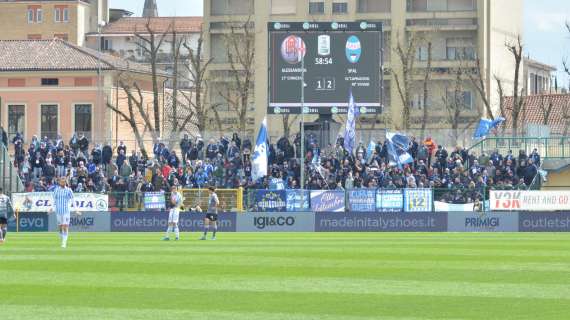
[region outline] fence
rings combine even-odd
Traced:
[[[523,211],[570,211],[570,191],[568,187],[540,190],[514,189],[502,190],[483,188],[471,188],[433,189],[423,188],[389,189],[318,190],[300,190],[296,189],[280,190],[259,189],[246,191],[242,189],[218,190],[221,212],[258,212],[339,212],[440,212]],[[137,193],[111,193],[107,194],[85,193],[76,194],[72,209],[86,212],[165,211],[170,194],[162,192]],[[47,212],[53,206],[53,194],[50,192],[12,193],[12,203],[16,211],[29,214]],[[183,191],[185,198],[185,211],[197,205],[207,208],[207,191],[200,189],[188,189]]]
[[[11,157],[6,147],[3,143],[0,143],[0,179],[1,187],[4,192],[9,195],[14,192],[20,192],[24,191],[24,186],[18,174],[17,168],[15,167]]]
[[[479,154],[485,153],[489,154],[496,150],[501,154],[505,155],[509,150],[513,150],[513,155],[518,156],[518,151],[521,150],[525,151],[528,155],[536,148],[542,159],[555,159],[570,158],[570,137],[531,138],[527,137],[490,137],[484,140],[483,140],[471,147],[471,150]]]
[[[401,212],[464,211],[488,211],[489,190],[485,188],[464,189],[454,188],[446,188],[444,189],[364,189],[342,190],[247,190],[243,204],[248,212],[290,212],[303,211],[326,212]]]

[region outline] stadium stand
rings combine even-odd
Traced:
[[[231,138],[222,137],[218,141],[211,139],[206,143],[200,138],[192,139],[185,135],[175,150],[169,150],[164,142],[155,143],[151,159],[146,159],[137,151],[129,151],[122,141],[116,146],[97,144],[93,146],[84,135],[75,136],[67,143],[60,138],[53,140],[35,136],[26,144],[19,133],[13,139],[16,166],[27,191],[47,191],[53,189],[55,178],[65,176],[75,192],[143,192],[168,190],[171,185],[199,189],[209,185],[230,189],[297,189],[300,184],[300,137],[295,137],[292,144],[288,138],[281,138],[274,144],[270,144],[268,178],[252,182],[250,156],[253,143],[248,139],[243,140],[236,134]],[[523,149],[516,153],[509,149],[505,155],[498,152],[475,154],[462,147],[457,147],[450,151],[429,138],[419,142],[412,136],[409,150],[415,162],[400,168],[389,165],[386,142],[378,142],[373,151],[360,144],[352,155],[343,148],[343,140],[340,136],[335,145],[321,148],[313,137],[306,139],[306,189],[403,188],[432,188],[445,191],[439,193],[439,198],[447,202],[462,203],[481,199],[485,189],[528,189],[537,175],[541,159],[536,149],[529,155]]]

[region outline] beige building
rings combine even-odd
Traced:
[[[10,139],[18,133],[23,135],[24,140],[27,144],[33,136],[54,138],[61,135],[66,142],[75,133],[84,133],[92,143],[116,143],[122,139],[130,148],[134,148],[136,143],[134,131],[127,121],[111,108],[113,108],[135,119],[139,126],[141,135],[151,146],[152,136],[145,127],[138,107],[134,103],[130,109],[127,91],[134,97],[130,100],[139,103],[152,122],[153,99],[150,68],[147,66],[85,48],[57,39],[51,40],[0,40],[0,60],[0,126],[7,129]],[[165,74],[160,73],[160,81],[164,82],[167,78]],[[164,92],[160,89],[159,102],[163,101]],[[134,89],[135,83],[140,89],[140,93]]]
[[[81,46],[84,42],[86,33],[97,31],[99,24],[108,22],[109,17],[108,0],[26,0],[19,1],[9,0],[0,0],[0,40],[35,40],[59,38]]]
[[[428,105],[430,117],[428,128],[446,127],[447,112],[442,101],[454,87],[453,82],[455,78],[454,70],[463,65],[473,70],[477,57],[480,61],[487,96],[495,108],[499,104],[494,76],[502,79],[507,93],[512,88],[514,69],[514,58],[505,48],[505,43],[514,41],[522,33],[523,0],[496,1],[486,0],[270,0],[263,1],[245,0],[204,0],[204,27],[210,55],[214,60],[211,71],[221,75],[229,69],[223,35],[228,33],[230,22],[251,20],[255,29],[255,91],[248,122],[248,132],[253,133],[266,113],[267,101],[268,65],[267,22],[335,21],[340,22],[365,20],[384,23],[385,93],[384,103],[386,118],[390,119],[389,127],[401,128],[402,119],[402,102],[390,70],[402,70],[395,51],[398,41],[404,42],[403,37],[409,38],[411,34],[421,35],[426,41],[419,43],[416,53],[418,71],[426,67],[427,43],[432,42],[433,75],[429,85]],[[477,92],[468,80],[461,84],[462,96],[467,109],[463,115],[474,118],[479,116],[478,109],[481,105]],[[412,99],[412,117],[422,114],[423,99],[422,76],[414,76]],[[281,116],[268,116],[271,136],[278,136],[282,130]],[[231,120],[232,112],[226,112],[228,128],[235,127]],[[219,103],[214,94],[209,100]],[[342,123],[342,116],[335,119]]]
[[[554,74],[557,70],[556,67],[542,63],[528,57],[524,59],[524,69],[525,91],[526,95],[538,95],[552,93],[558,93],[554,79]]]

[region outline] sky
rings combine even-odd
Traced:
[[[524,21],[524,42],[526,54],[533,59],[547,64],[556,66],[559,70],[557,74],[559,86],[569,87],[570,79],[563,71],[562,61],[567,58],[570,63],[570,33],[566,30],[564,25],[566,20],[570,20],[570,0],[524,0],[525,4]],[[203,12],[203,0],[157,0],[159,15],[164,16],[201,16]],[[131,11],[140,17],[145,0],[110,0],[110,7],[115,8],[122,8]],[[509,1],[507,0],[494,0],[498,1]]]

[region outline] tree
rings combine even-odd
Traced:
[[[299,117],[299,115],[284,114],[281,116],[283,127],[283,136],[287,138],[289,138],[291,134],[291,127],[296,124]]]
[[[554,108],[554,105],[551,99],[550,95],[546,95],[542,94],[540,98],[540,103],[539,108],[541,112],[543,120],[543,125],[547,125],[549,124],[551,115]]]
[[[391,71],[403,109],[402,110],[402,115],[401,130],[407,130],[410,126],[410,118],[412,100],[413,80],[416,58],[417,42],[419,41],[418,36],[414,33],[409,33],[408,39],[400,39],[399,35],[396,36],[397,42],[395,51],[399,64],[399,69],[395,71],[393,67]]]
[[[491,105],[491,103],[488,97],[488,92],[489,88],[486,87],[484,73],[482,68],[480,58],[475,59],[476,67],[466,73],[472,85],[476,90],[484,106],[487,115],[486,116],[493,120],[495,119],[493,111]],[[504,97],[501,94],[500,97]]]
[[[119,106],[115,106],[111,103],[107,103],[107,107],[118,114],[122,119],[128,123],[133,131],[135,138],[144,157],[148,158],[148,154],[146,150],[142,131],[144,132],[146,128],[152,128],[151,120],[144,107],[144,96],[141,89],[136,80],[131,77],[127,74],[120,74],[118,82],[119,86],[117,89],[117,96],[119,93],[119,88],[125,94],[127,101],[127,111],[122,110]],[[142,118],[144,125],[141,129],[139,118]]]
[[[255,54],[255,36],[250,17],[244,23],[231,23],[230,32],[223,38],[227,49],[227,56],[230,69],[229,73],[230,80],[227,84],[226,88],[218,91],[218,93],[229,107],[231,111],[236,112],[238,123],[238,129],[241,134],[245,133],[247,121],[247,112],[252,99],[253,83],[255,74],[254,70]]]
[[[158,68],[159,57],[160,49],[169,33],[168,31],[158,35],[152,28],[151,23],[151,18],[149,17],[145,25],[144,33],[135,32],[135,37],[138,39],[137,44],[150,63],[151,68],[151,72],[153,96],[153,125],[149,129],[153,132],[152,136],[155,141],[160,137],[161,124],[160,117],[159,81]],[[171,24],[168,29],[170,30],[172,26]]]
[[[570,63],[567,61],[563,61],[564,72],[565,71],[570,77]],[[570,22],[566,22],[566,28],[569,33],[570,33]],[[569,89],[570,91],[570,86]]]
[[[422,139],[425,138],[425,132],[428,120],[428,113],[429,95],[428,84],[431,78],[432,51],[432,44],[430,41],[428,44],[428,49],[427,66],[425,70],[423,85],[423,114],[421,126],[421,135]]]
[[[477,106],[477,116],[469,118],[468,114],[466,115],[469,111],[468,107],[465,102],[466,98],[464,89],[465,75],[465,71],[461,66],[452,71],[455,76],[453,84],[453,91],[451,92],[446,91],[442,99],[447,114],[447,118],[452,130],[452,137],[456,144],[458,144],[460,135],[464,133],[475,124],[482,112],[481,108]],[[465,123],[465,127],[461,128],[461,124]]]
[[[208,118],[212,118],[207,114],[211,107],[203,97],[206,97],[208,92],[208,82],[206,77],[209,65],[213,62],[213,58],[205,59],[204,54],[204,35],[202,30],[198,38],[195,50],[189,43],[185,42],[184,46],[188,52],[188,57],[189,63],[185,65],[191,77],[192,84],[192,88],[189,93],[184,95],[192,112],[196,119],[194,123],[198,129],[199,132],[203,134],[206,129]],[[188,117],[186,123],[181,126],[183,130],[192,119]]]
[[[179,36],[176,29],[176,21],[174,18],[171,25],[171,48],[172,74],[172,92],[170,102],[167,109],[165,105],[165,108],[169,113],[163,116],[168,118],[167,123],[171,126],[170,131],[170,137],[168,146],[171,150],[179,133],[185,126],[187,122],[193,117],[193,112],[189,108],[182,108],[189,112],[184,112],[178,108],[183,106],[183,104],[179,103],[178,97],[179,89],[178,81],[180,76],[179,72],[179,68],[181,57],[181,51],[182,45],[186,42],[186,38],[183,36]]]
[[[508,50],[512,55],[515,63],[515,66],[513,82],[513,101],[512,106],[511,115],[513,122],[513,137],[516,137],[518,134],[518,128],[520,117],[524,115],[524,108],[525,104],[524,93],[524,88],[519,89],[520,85],[520,80],[523,57],[523,51],[524,47],[520,36],[517,36],[516,42],[512,43],[507,43],[506,46]],[[523,119],[524,122],[524,116]]]

